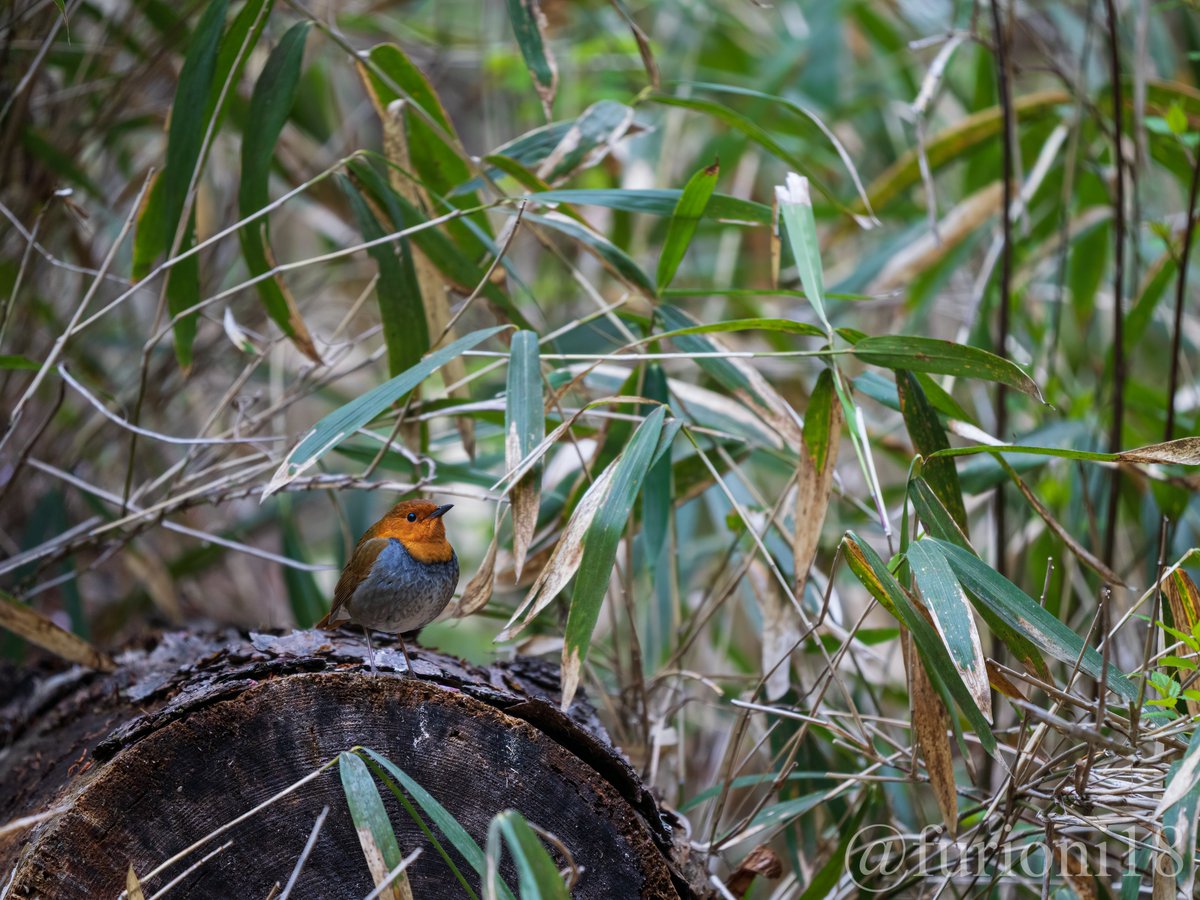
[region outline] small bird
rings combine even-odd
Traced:
[[[459,579],[459,561],[446,536],[442,516],[452,508],[452,504],[438,505],[426,500],[406,500],[396,504],[360,538],[337,583],[330,611],[316,626],[325,629],[335,629],[346,623],[362,626],[367,643],[371,672],[377,675],[370,635],[371,629],[398,635],[409,673],[413,671],[404,640],[435,619],[449,603]]]

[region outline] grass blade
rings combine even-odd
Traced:
[[[416,365],[328,414],[309,430],[276,471],[263,493],[264,500],[313,465],[318,459],[368,423],[391,405],[401,399],[447,362],[511,326],[496,326],[472,332],[428,356]]]
[[[671,217],[660,255],[656,276],[656,289],[660,293],[669,286],[693,238],[700,220],[704,214],[714,190],[719,176],[719,163],[715,162],[710,166],[697,172],[691,177],[684,188]]]
[[[566,626],[562,675],[563,684],[561,705],[564,710],[570,706],[579,683],[582,665],[586,659],[591,639],[609,583],[619,543],[627,525],[633,504],[658,447],[666,410],[659,406],[641,423],[623,452],[612,465],[612,484],[604,504],[600,507],[588,528]]]

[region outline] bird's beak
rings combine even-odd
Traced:
[[[437,507],[426,516],[426,520],[431,520],[440,517],[453,508],[453,504],[446,504]]]

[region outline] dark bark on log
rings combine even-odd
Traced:
[[[396,674],[405,667],[399,649],[377,648],[378,679],[365,673],[362,637],[320,632],[246,636],[231,631],[217,635],[166,634],[153,646],[124,652],[111,675],[75,669],[55,674],[0,673],[0,823],[61,806],[62,813],[31,828],[0,836],[0,871],[10,898],[117,897],[130,864],[141,875],[357,744],[370,747],[392,761],[441,802],[483,847],[491,816],[510,806],[560,839],[584,871],[573,895],[578,898],[687,897],[705,895],[702,872],[688,860],[680,822],[660,809],[608,737],[585,699],[560,712],[557,668],[533,658],[482,668],[420,648],[413,653],[417,678]],[[266,898],[275,883],[285,883],[323,805],[331,809],[293,897],[363,897],[373,886],[334,768],[230,830],[147,884],[147,896],[228,839],[233,844],[182,880],[169,896]],[[381,784],[381,790],[403,852],[427,848],[408,871],[416,900],[461,896],[462,888],[407,814]],[[451,849],[458,867],[479,887],[470,867]],[[510,862],[501,869],[516,886]]]

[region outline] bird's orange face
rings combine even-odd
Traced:
[[[367,533],[363,538],[397,538],[418,562],[428,563],[445,562],[451,558],[453,551],[447,539],[442,516],[453,507],[449,504],[440,506],[427,500],[406,500],[398,503],[381,518]]]

